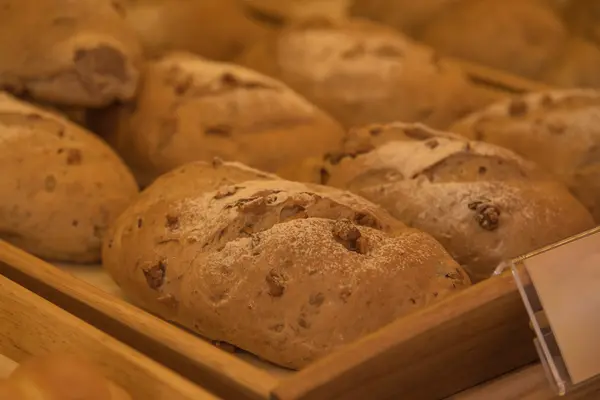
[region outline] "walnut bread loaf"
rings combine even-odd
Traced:
[[[105,106],[115,101],[128,100],[134,97],[138,82],[142,51],[134,31],[124,22],[114,1],[82,0],[78,1],[64,0],[3,0],[0,16],[0,89],[7,90],[19,95],[28,95],[36,100],[55,104],[90,107]]]
[[[571,191],[588,209],[594,215],[596,222],[600,223],[600,91],[576,89],[528,94],[512,100],[502,101],[476,113],[455,124],[451,130],[472,139],[493,143],[511,149],[522,156],[535,162],[564,182]]]
[[[419,124],[376,125],[351,131],[347,137],[342,151],[327,156],[321,171],[321,179],[330,185],[349,190],[380,205],[398,219],[413,227],[431,233],[467,271],[474,282],[490,277],[499,263],[583,231],[594,226],[592,217],[565,187],[528,162],[508,150],[486,143],[470,141],[457,135],[436,131]]]
[[[229,343],[279,365],[291,368],[301,368],[316,359],[379,328],[408,313],[469,285],[469,279],[462,269],[432,237],[402,224],[371,203],[347,192],[321,186],[286,181],[237,164],[217,162],[210,165],[199,162],[185,166],[160,178],[117,220],[104,244],[103,265],[122,288],[137,303],[168,320],[176,322],[210,339]],[[190,182],[203,181],[195,188],[171,183],[174,179],[182,183],[185,175]]]
[[[185,53],[173,53],[149,63],[136,104],[125,104],[90,116],[90,126],[113,144],[133,170],[140,184],[145,186],[158,176],[188,162],[201,160],[209,161],[214,157],[242,162],[257,168],[277,172],[299,163],[304,159],[336,147],[343,136],[343,129],[336,121],[280,82],[258,73],[233,64],[215,62]]]
[[[133,176],[115,153],[103,142],[93,134],[57,115],[17,100],[9,95],[0,93],[0,194],[0,237],[38,256],[54,261],[97,262],[100,256],[101,241],[108,224],[114,220],[136,196],[138,189]]]
[[[455,120],[487,104],[497,95],[485,92],[471,84],[461,69],[442,60],[431,49],[418,44],[390,28],[361,20],[337,21],[315,20],[311,19],[294,24],[249,47],[238,60],[239,63],[281,80],[342,123],[346,127],[360,126],[376,122],[381,123],[399,120],[410,122],[422,122],[440,128],[446,128]]]

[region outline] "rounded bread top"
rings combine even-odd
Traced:
[[[213,340],[225,341],[281,365],[294,368],[301,367],[345,344],[377,329],[399,317],[469,284],[466,275],[435,240],[426,234],[407,227],[373,204],[353,194],[326,187],[274,179],[235,182],[207,192],[188,193],[158,201],[146,201],[146,208],[135,204],[119,218],[104,249],[104,266],[132,298],[166,318],[187,326]],[[148,190],[158,193],[172,190],[169,179],[157,180]],[[377,317],[369,317],[369,308],[376,305]]]
[[[567,189],[532,163],[523,159],[509,150],[487,143],[470,141],[455,134],[435,131],[422,125],[397,123],[354,130],[347,138],[344,152],[327,155],[321,174],[330,185],[352,191],[380,205],[399,220],[433,235],[470,274],[472,279],[479,280],[489,277],[500,262],[521,255],[593,227],[593,218]]]
[[[111,140],[132,167],[138,178],[144,185],[161,174],[186,163],[201,160],[208,161],[217,156],[225,160],[237,160],[256,167],[274,172],[337,145],[343,134],[341,126],[325,113],[279,81],[238,65],[207,60],[187,53],[171,53],[149,64],[135,107],[122,106],[110,111],[108,115],[102,113],[92,122],[100,132],[114,132]]]

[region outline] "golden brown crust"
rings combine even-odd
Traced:
[[[409,312],[470,284],[465,273],[430,236],[406,227],[372,204],[352,194],[325,187],[274,179],[235,181],[245,177],[240,175],[229,184],[213,190],[191,192],[171,182],[172,175],[158,180],[147,190],[152,194],[146,195],[119,218],[104,248],[104,266],[129,296],[140,304],[165,318],[179,323],[213,340],[227,342],[280,365],[297,369]],[[159,198],[157,194],[169,192],[169,198]],[[230,171],[240,168],[229,164]]]
[[[101,238],[109,223],[124,209],[137,193],[137,187],[130,173],[121,161],[108,146],[92,134],[59,116],[19,101],[6,94],[0,94],[0,168],[3,172],[0,176],[0,237],[41,257],[54,260],[82,262],[93,262],[99,259]]]
[[[419,45],[389,28],[361,20],[338,22],[319,20],[312,20],[292,25],[269,38],[250,47],[237,62],[281,80],[327,112],[347,127],[359,126],[375,122],[382,123],[399,120],[411,122],[419,121],[440,127],[445,127],[456,119],[488,103],[489,99],[470,86],[461,70],[440,60],[431,49]]]
[[[159,175],[185,163],[200,160],[209,161],[215,156],[227,160],[236,160],[260,169],[276,172],[301,163],[303,159],[329,150],[338,145],[343,133],[342,127],[330,117],[280,82],[245,68],[231,64],[214,62],[187,54],[174,53],[150,64],[135,107],[123,106],[99,115],[97,119],[106,126],[95,125],[98,131],[115,133],[110,140],[131,166],[141,184],[146,185]]]
[[[556,12],[543,0],[504,0],[499,2],[495,0],[464,0],[440,13],[428,23],[417,39],[437,49],[441,54],[472,61],[534,79],[538,79],[540,75],[560,54],[567,39],[567,31]]]
[[[592,90],[574,90],[569,90],[534,93],[509,101],[500,102],[472,115],[457,123],[451,130],[470,138],[497,144],[506,147],[535,162],[564,182],[575,196],[590,210],[596,220],[600,222],[600,129],[598,123],[600,119],[600,92]]]
[[[472,279],[477,281],[489,277],[500,262],[520,255],[593,227],[593,221],[589,213],[568,192],[563,186],[553,181],[536,167],[508,150],[484,143],[468,141],[455,135],[435,131],[418,124],[397,124],[374,126],[352,131],[343,152],[329,156],[328,161],[323,167],[330,185],[352,191],[380,205],[394,216],[409,225],[432,234],[469,273]]]
[[[48,0],[41,2],[34,0],[4,0],[0,19],[0,88],[30,95],[37,100],[60,104],[95,107],[109,104],[116,100],[128,100],[134,96],[138,80],[141,51],[134,32],[130,30],[109,1],[94,1],[88,0],[75,2],[64,0]]]
[[[173,51],[188,51],[211,59],[227,61],[233,59],[249,44],[261,38],[268,33],[269,29],[248,17],[237,0],[125,0],[123,6],[127,21],[135,30],[144,48],[147,57],[159,57]]]

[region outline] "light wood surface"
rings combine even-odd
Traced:
[[[537,357],[533,343],[533,335],[528,326],[528,318],[512,276],[508,274],[495,277],[400,320],[352,345],[316,363],[282,382],[275,392],[275,398],[281,400],[313,400],[412,399],[426,400],[444,398],[477,385],[504,373],[535,361]]]
[[[77,354],[88,359],[102,369],[106,377],[119,384],[129,392],[134,399],[153,400],[207,400],[216,398],[197,386],[125,345],[31,292],[4,277],[0,276],[0,353],[12,360],[19,362],[30,356],[57,353]]]
[[[0,355],[0,379],[3,379],[8,377],[17,366],[18,365],[16,362],[1,354]]]
[[[35,292],[53,303],[113,336],[145,354],[150,355],[157,361],[223,398],[239,400],[252,399],[268,399],[271,391],[279,381],[271,375],[221,350],[185,331],[149,314],[121,299],[103,290],[53,266],[3,241],[0,241],[0,273]]]
[[[588,390],[560,397],[551,390],[549,384],[546,379],[543,368],[539,363],[510,374],[501,377],[488,383],[449,398],[446,400],[557,400],[561,399],[568,400],[596,400],[600,399],[600,386],[591,388]]]

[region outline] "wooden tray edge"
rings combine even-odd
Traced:
[[[10,351],[9,358],[15,361],[21,361],[29,355],[41,355],[65,351],[94,361],[100,367],[111,374],[111,379],[120,384],[136,399],[147,397],[148,392],[157,393],[156,399],[216,400],[217,398],[206,391],[101,331],[5,277],[0,276],[0,314],[6,317],[0,331],[8,334],[12,331],[18,331],[21,335],[5,336],[2,348],[4,353]],[[145,387],[137,382],[146,381]]]
[[[95,287],[15,247],[0,239],[0,274],[19,284],[46,299],[79,318],[103,331],[219,396],[226,398],[245,399],[268,399],[272,390],[279,383],[274,377],[219,349],[191,334]]]
[[[447,397],[532,362],[537,358],[528,324],[528,318],[511,275],[503,275],[478,284],[458,294],[391,324],[375,333],[319,361],[289,378],[284,379],[274,391],[274,398],[280,400],[330,400],[334,399],[359,400],[365,396],[376,398],[405,398],[438,399]]]

